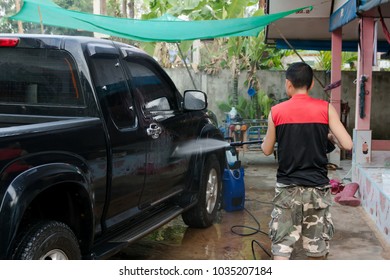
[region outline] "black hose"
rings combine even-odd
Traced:
[[[257,228],[243,225],[235,225],[231,227],[231,232],[239,236],[249,236],[254,235],[260,233],[265,235],[268,236],[268,233],[261,230],[261,227],[259,222],[250,211],[245,208],[244,209],[253,219],[256,223],[257,224]],[[255,261],[256,257],[254,248],[254,244],[256,244],[270,257],[271,257],[271,253],[267,251],[265,247],[261,245],[261,243],[255,240],[252,240],[251,246],[252,250],[252,254]],[[249,233],[241,233],[234,230],[238,228],[240,228],[249,229],[253,231]]]

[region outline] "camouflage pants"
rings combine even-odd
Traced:
[[[272,243],[271,251],[274,256],[290,257],[295,243],[296,243],[302,235],[302,242],[306,255],[310,257],[318,257],[325,256],[329,251],[329,242],[333,236],[334,230],[333,224],[329,210],[332,203],[330,188],[321,188],[297,186],[288,186],[277,183],[274,200],[274,208],[271,215],[270,229],[269,233]]]

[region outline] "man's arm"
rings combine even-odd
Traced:
[[[267,155],[267,156],[272,154],[274,150],[274,146],[276,141],[276,131],[274,123],[272,119],[272,116],[270,111],[268,118],[268,126],[265,138],[263,139],[263,143],[261,144],[261,148],[264,154]]]
[[[329,127],[333,135],[333,136],[329,137],[331,138],[335,137],[337,139],[330,139],[331,141],[335,143],[341,148],[347,150],[351,150],[353,146],[353,142],[350,135],[349,135],[344,126],[340,120],[335,108],[332,104],[329,104]]]

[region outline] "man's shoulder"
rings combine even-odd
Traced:
[[[282,107],[289,106],[290,102],[291,104],[291,99],[287,99],[289,100],[286,100],[277,104],[273,105],[272,108],[276,108],[277,109]]]
[[[325,100],[318,98],[310,96],[310,100],[311,102],[325,105],[329,104],[329,102]]]

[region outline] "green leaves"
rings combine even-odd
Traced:
[[[331,52],[329,51],[319,51],[319,53],[317,57],[316,58],[317,63],[316,68],[317,68],[325,70],[331,70],[331,63],[332,59]]]
[[[243,17],[244,15],[245,9],[249,6],[256,4],[257,4],[258,1],[248,0],[232,0],[231,2],[230,0],[230,5],[226,5],[225,7],[227,12],[227,14],[226,18],[234,18]]]
[[[244,42],[244,38],[240,37],[230,37],[228,40],[228,53],[229,57],[237,56],[238,57],[241,53],[243,48]]]
[[[194,41],[181,41],[179,45],[181,50],[183,53],[184,54],[185,54],[191,49],[193,42]]]
[[[141,42],[140,45],[141,48],[150,55],[153,56],[154,54],[155,49],[156,45],[156,43],[154,42]]]
[[[199,6],[200,2],[203,2],[200,0],[168,0],[167,2],[173,7],[178,9],[179,10],[192,10]]]
[[[270,112],[273,101],[264,91],[260,91],[257,95],[258,102],[259,106],[261,109],[261,114],[265,117],[263,118],[268,118],[269,112]]]

